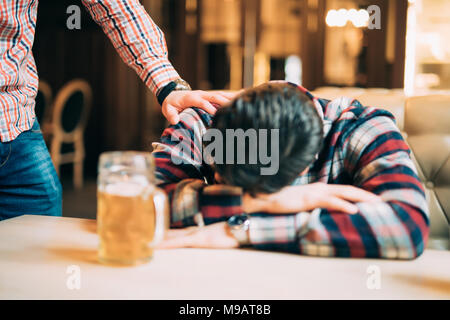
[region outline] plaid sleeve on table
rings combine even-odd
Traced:
[[[144,82],[155,95],[166,85],[170,82],[179,78],[179,76],[169,61],[168,56],[167,48],[164,36],[159,27],[154,23],[138,0],[81,0],[90,13],[93,18],[102,28],[105,33],[110,39],[123,61],[133,68]]]
[[[211,116],[200,109],[193,108],[184,110],[180,115],[181,121],[176,125],[172,125],[163,132],[160,143],[153,143],[156,168],[156,176],[157,184],[166,191],[169,197],[171,212],[171,227],[182,227],[195,225],[195,218],[201,216],[205,224],[223,221],[236,214],[242,213],[241,204],[241,198],[242,192],[240,188],[222,185],[212,184],[214,174],[211,168],[202,162],[202,134],[211,121]]]
[[[318,208],[311,213],[305,212],[290,216],[252,217],[250,237],[254,246],[262,249],[283,250],[315,256],[363,257],[397,259],[412,259],[417,257],[424,251],[429,231],[428,211],[424,191],[417,176],[415,167],[409,155],[409,148],[392,120],[388,117],[368,115],[362,118],[370,119],[357,122],[342,133],[336,143],[340,143],[340,159],[344,159],[342,164],[333,164],[333,170],[341,171],[351,175],[355,185],[380,196],[383,201],[378,203],[358,203],[359,213],[350,215]],[[368,114],[375,109],[365,109]]]

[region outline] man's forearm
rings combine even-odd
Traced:
[[[105,33],[109,38],[124,62],[133,68],[144,82],[151,90],[155,95],[164,87],[172,81],[180,78],[168,59],[167,48],[163,34],[160,29],[152,20],[138,0],[81,0],[90,13],[93,19],[101,26]]]
[[[379,197],[361,189],[350,186],[316,184],[288,187],[272,195],[253,198],[244,196],[244,210],[252,213],[252,203],[261,213],[250,218],[250,242],[256,247],[264,249],[291,251],[311,255],[350,257],[363,257],[409,259],[415,258],[423,251],[428,233],[426,214],[427,209],[423,191],[419,186],[413,187],[406,185],[401,189],[396,189],[395,185],[387,190],[374,189],[383,194]],[[355,203],[356,212],[344,212],[346,205],[341,209],[334,207],[334,201],[327,201],[338,195],[344,198],[333,198],[340,204],[347,197]],[[381,182],[378,175],[367,181],[365,185],[370,189]],[[296,210],[300,214],[288,214]],[[416,181],[411,177],[409,181]]]
[[[367,203],[358,203],[359,213],[352,215],[321,209],[317,209],[310,213],[300,213],[296,215],[282,216],[259,216],[251,218],[250,229],[250,240],[256,249],[275,249],[316,256],[363,257],[397,259],[414,259],[424,251],[428,234],[427,222],[424,218],[423,208],[418,208],[399,201],[391,202]]]

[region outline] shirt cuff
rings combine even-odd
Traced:
[[[177,85],[174,81],[170,82],[158,92],[157,97],[158,103],[162,106],[164,101],[171,92],[174,91]]]
[[[157,96],[165,86],[166,86],[171,82],[181,78],[179,75],[168,60],[166,61],[158,61],[157,65],[153,65],[145,69],[150,71],[146,74],[141,75],[141,77],[148,88]]]
[[[256,246],[260,245],[279,244],[298,244],[298,241],[308,233],[308,226],[311,213],[307,212],[303,212],[294,215],[264,216],[251,216],[250,221],[249,235],[251,244]]]

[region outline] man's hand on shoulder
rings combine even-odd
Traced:
[[[222,107],[232,101],[241,91],[226,92],[222,91],[187,91],[172,91],[164,100],[162,107],[162,113],[171,124],[174,125],[178,123],[180,119],[179,114],[181,112],[186,108],[195,107],[202,109],[211,114],[215,114],[218,107]]]
[[[312,184],[286,187],[276,193],[270,194],[259,194],[254,197],[248,194],[244,194],[242,204],[244,212],[249,213],[262,212],[276,214],[288,214],[311,211],[317,208],[321,208],[338,211],[349,214],[356,214],[358,209],[355,203],[362,202],[372,202],[381,201],[377,195],[356,187],[347,185],[335,185],[320,183],[314,183]]]

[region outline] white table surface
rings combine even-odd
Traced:
[[[450,299],[450,252],[428,250],[419,258],[413,261],[393,261],[373,259],[345,259],[308,257],[299,255],[238,249],[230,250],[180,249],[156,251],[153,262],[135,267],[109,267],[97,263],[97,252],[98,240],[95,220],[33,216],[23,216],[0,222],[0,299]],[[80,289],[68,289],[67,284],[70,275],[67,271],[72,264],[80,267]],[[381,273],[380,289],[367,288],[369,266],[377,266]]]

